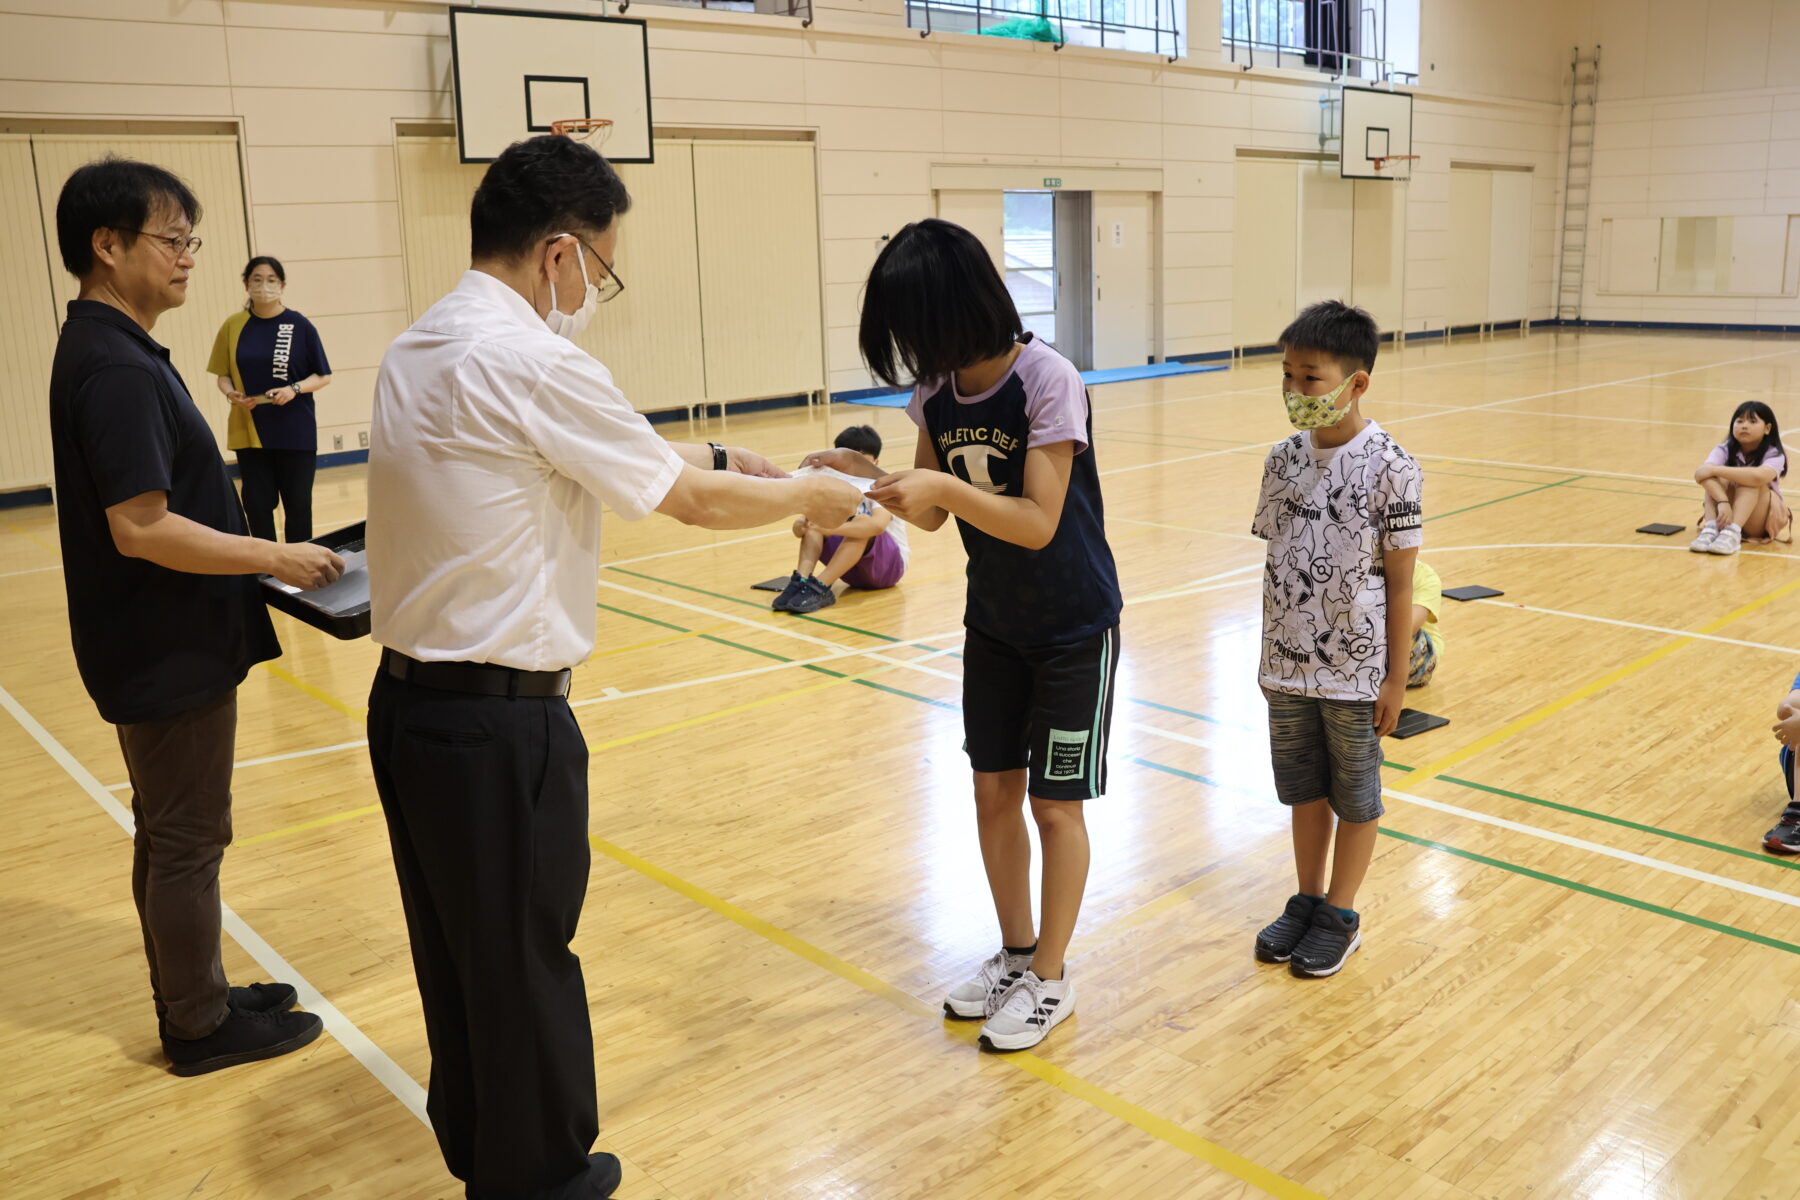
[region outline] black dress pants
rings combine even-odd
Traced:
[[[427,1107],[447,1165],[473,1199],[506,1200],[583,1195],[589,1150],[598,1133],[592,1035],[582,970],[570,948],[585,896],[590,857],[587,839],[587,747],[565,698],[494,698],[425,687],[378,672],[369,701],[368,733],[374,775],[390,833],[432,1058]]]

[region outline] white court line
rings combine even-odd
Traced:
[[[1380,372],[1378,378],[1383,379],[1408,372],[1443,369],[1449,367],[1481,367],[1491,363],[1507,361],[1527,357],[1543,357],[1567,352],[1568,347],[1549,347],[1542,349],[1521,351],[1512,354],[1487,358],[1473,358],[1403,367]],[[1206,393],[1107,407],[1103,411],[1107,414],[1167,404],[1206,400],[1230,396],[1262,394],[1270,393],[1272,389],[1266,386],[1222,392]],[[1400,399],[1380,399],[1382,403],[1413,404],[1429,407],[1445,407]],[[1228,367],[1228,372],[1248,371],[1252,369],[1249,365]],[[1280,362],[1272,357],[1267,366],[1278,367]]]
[[[271,979],[293,984],[305,1009],[320,1017],[327,1031],[406,1108],[429,1128],[425,1090],[229,907],[221,903],[223,929],[250,954]],[[133,817],[64,746],[5,689],[0,686],[0,705],[129,836],[134,836]]]
[[[1789,906],[1800,907],[1800,897],[1687,867],[1564,834],[1466,809],[1383,787],[1383,795],[1415,805],[1546,841],[1568,846],[1680,877],[1706,883]]]
[[[777,529],[735,538],[602,563],[601,569],[623,566],[678,555],[773,537],[791,531],[786,529]]]
[[[341,751],[367,747],[366,739],[348,742],[239,761],[233,764],[234,770],[287,761]],[[121,792],[131,789],[131,783],[128,781],[108,786],[106,790],[110,792]]]
[[[1514,414],[1558,419],[1562,418],[1648,425],[1714,429],[1720,428],[1717,422],[1691,422],[1633,417],[1621,417],[1590,414],[1549,412],[1538,410],[1526,410],[1495,408],[1493,412],[1507,415]]]
[[[1427,454],[1415,456],[1422,462],[1436,461],[1472,465],[1484,465],[1586,476],[1614,478],[1685,485],[1699,487],[1692,477],[1683,478],[1538,464],[1532,464]]]
[[[1471,545],[1448,547],[1432,547],[1429,551],[1432,556],[1450,553],[1490,550],[1581,549],[1613,549],[1660,552],[1687,552],[1686,546],[1630,543],[1518,543]],[[1766,551],[1740,550],[1735,557],[1764,557],[1800,563],[1800,556],[1790,553],[1777,553]]]
[[[586,707],[610,702],[756,676],[793,668],[802,668],[854,657],[875,656],[869,649],[841,648],[839,652],[807,659],[770,663],[754,668],[627,691],[612,688],[604,689],[601,696],[571,702],[570,708]],[[887,644],[882,649],[919,645],[949,637],[961,638],[963,631],[959,630]]]
[[[0,578],[4,578],[62,570],[62,565],[58,565],[13,571],[0,573]]]
[[[1453,413],[1467,413],[1493,409],[1505,404],[1522,402],[1669,377],[1800,353],[1800,347],[1759,355],[1742,357],[1684,368],[1669,370],[1621,379],[1552,390],[1525,396],[1512,397],[1449,411]],[[1445,412],[1431,412],[1398,417],[1381,423],[1384,428],[1401,423],[1428,419],[1449,414]]]
[[[1117,522],[1183,532],[1204,534],[1259,543],[1264,540],[1253,535],[1220,530],[1211,530],[1124,517],[1110,513],[1105,517],[1108,522]]]
[[[1774,651],[1792,657],[1800,654],[1799,648],[1728,638],[1709,634],[1633,622],[1587,614],[1537,607],[1484,597],[1479,603],[1504,609],[1517,610],[1590,622],[1730,645]]]

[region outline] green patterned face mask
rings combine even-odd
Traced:
[[[1309,396],[1299,392],[1283,391],[1290,423],[1298,430],[1313,430],[1334,425],[1343,417],[1343,410],[1336,407],[1336,402],[1356,377],[1352,374],[1330,392],[1319,396]]]

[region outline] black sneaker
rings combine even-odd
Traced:
[[[1349,955],[1360,946],[1360,916],[1345,918],[1337,907],[1320,902],[1312,915],[1310,927],[1291,953],[1290,972],[1297,977],[1314,978],[1330,976],[1340,971]]]
[[[163,1037],[162,1042],[172,1073],[178,1076],[191,1077],[234,1066],[280,1056],[301,1048],[315,1040],[322,1030],[322,1021],[315,1015],[303,1012],[255,1013],[232,1009],[219,1028],[206,1037],[192,1040]]]
[[[800,593],[789,603],[787,611],[797,614],[809,614],[837,603],[837,597],[831,586],[821,583],[815,578],[810,577],[802,581]]]
[[[1800,807],[1789,806],[1783,813],[1778,824],[1765,835],[1763,846],[1765,850],[1779,854],[1800,854]]]
[[[1289,962],[1295,947],[1309,929],[1314,911],[1322,901],[1297,893],[1289,899],[1282,915],[1258,933],[1255,943],[1255,956],[1258,961],[1273,963]]]
[[[786,586],[771,603],[771,608],[776,611],[790,611],[792,603],[804,588],[805,580],[796,570],[791,576]]]
[[[297,991],[290,985],[279,983],[257,983],[244,987],[232,987],[228,989],[228,1003],[231,1008],[244,1013],[281,1013],[290,1010],[297,1001]]]

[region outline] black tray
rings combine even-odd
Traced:
[[[309,592],[293,589],[270,576],[262,576],[263,596],[268,605],[340,640],[354,640],[369,635],[371,627],[367,572],[362,560],[366,522],[359,522],[317,538],[313,542],[346,557],[346,574],[327,588]]]

